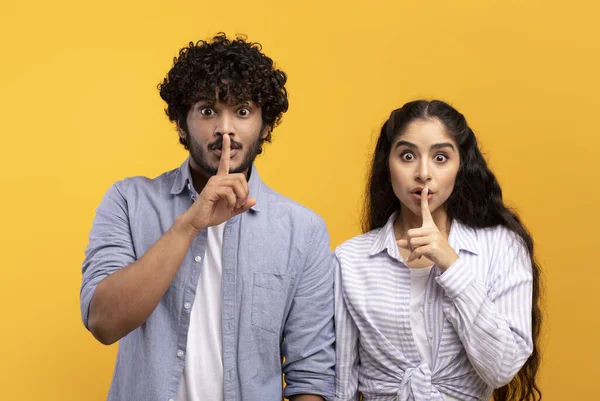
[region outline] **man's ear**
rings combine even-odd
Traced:
[[[271,125],[267,125],[263,128],[263,132],[262,132],[260,137],[262,140],[266,139],[268,135],[271,131],[272,130],[272,126]]]
[[[181,127],[179,123],[180,122],[176,122],[176,125],[179,136],[183,139],[186,139],[186,133]]]

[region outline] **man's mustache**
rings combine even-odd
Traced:
[[[211,150],[222,149],[222,146],[223,140],[221,135],[218,139],[208,145],[208,148]],[[233,149],[242,149],[243,145],[241,143],[234,140],[230,138],[230,148]]]

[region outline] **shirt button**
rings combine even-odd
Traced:
[[[200,262],[202,258],[200,257],[202,256],[197,256],[194,258],[195,262]]]
[[[186,309],[190,309],[191,305],[191,303],[189,302],[185,302],[184,307]]]
[[[430,304],[433,302],[433,298],[429,298],[428,301],[429,305]]]
[[[177,356],[179,357],[183,357],[184,353],[182,350],[178,350],[177,352]]]

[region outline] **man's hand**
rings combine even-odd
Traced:
[[[256,204],[256,199],[249,196],[249,188],[245,175],[240,173],[236,174],[229,174],[230,158],[230,140],[229,135],[225,134],[223,136],[221,156],[217,173],[209,179],[207,183],[192,206],[186,211],[182,217],[185,222],[190,225],[194,232],[198,232],[207,227],[220,224],[232,217],[247,211]]]

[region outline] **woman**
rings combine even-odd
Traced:
[[[503,204],[500,186],[484,160],[474,135],[463,115],[444,102],[420,100],[408,103],[393,112],[383,126],[376,146],[368,187],[363,226],[365,233],[342,244],[335,251],[339,262],[336,274],[336,400],[357,400],[362,393],[363,400],[488,400],[493,394],[496,401],[541,399],[536,381],[539,358],[536,342],[540,326],[538,268],[534,259],[532,238],[517,216]]]

